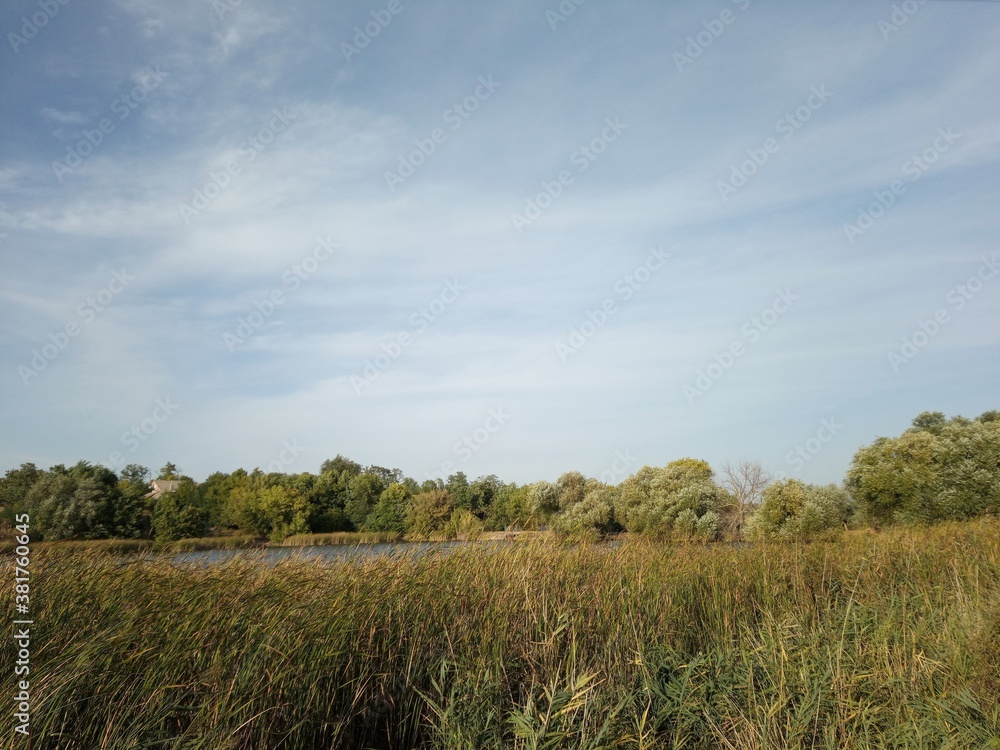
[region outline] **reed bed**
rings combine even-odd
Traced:
[[[1000,748],[1000,524],[987,521],[915,530],[898,530],[806,545],[676,546],[628,541],[616,546],[543,543],[463,547],[444,554],[363,558],[335,564],[297,561],[268,566],[244,560],[199,568],[105,554],[37,555],[33,562],[32,748],[70,750],[153,748],[224,750],[272,748],[728,748]],[[12,664],[12,642],[3,640],[3,659]],[[12,586],[1,595],[11,612]]]
[[[333,532],[329,533],[303,534],[291,535],[280,542],[278,546],[336,546],[385,543],[392,543],[401,541],[401,535],[397,533],[369,532]]]

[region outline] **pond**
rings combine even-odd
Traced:
[[[502,545],[506,542],[484,542],[451,541],[447,542],[419,542],[373,543],[350,545],[310,546],[281,546],[245,549],[222,549],[175,553],[158,559],[168,559],[175,564],[192,565],[208,565],[228,562],[236,560],[260,562],[273,565],[290,560],[318,561],[332,563],[377,557],[421,555],[449,551],[469,544]]]

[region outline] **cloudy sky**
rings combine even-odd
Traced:
[[[195,478],[238,467],[312,471],[334,454],[397,468],[420,480],[444,470],[533,482],[573,469],[618,481],[640,466],[693,455],[712,462],[757,460],[770,470],[816,482],[840,482],[857,447],[901,430],[923,409],[972,416],[1000,405],[1000,95],[1000,4],[970,1],[844,2],[521,2],[190,0],[10,0],[0,14],[0,383],[0,470],[26,462],[175,463]]]

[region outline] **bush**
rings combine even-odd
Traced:
[[[851,515],[851,500],[847,492],[832,485],[824,487],[805,484],[798,480],[791,479],[773,484],[763,491],[761,506],[748,522],[747,535],[752,538],[808,539],[829,531],[842,528]]]

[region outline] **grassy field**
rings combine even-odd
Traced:
[[[55,555],[40,551],[33,560],[32,747],[88,750],[140,748],[544,748],[1000,748],[1000,523],[987,522],[849,535],[840,541],[804,545],[670,546],[627,541],[617,546],[520,543],[499,547],[473,545],[438,556],[363,559],[326,566],[296,561],[271,567],[245,562],[194,568],[105,554]],[[3,663],[13,664],[13,643],[3,638]],[[13,586],[3,587],[5,611],[13,611]]]

